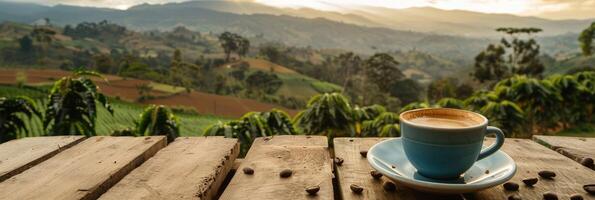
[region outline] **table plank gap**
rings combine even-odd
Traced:
[[[588,158],[595,159],[595,138],[591,138],[556,136],[549,136],[537,135],[533,136],[533,140],[555,151],[580,163],[584,158]],[[587,164],[591,166],[585,166],[595,171],[595,165]]]
[[[153,155],[162,148],[166,146],[166,138],[162,136],[146,137],[117,137],[95,136],[87,139],[78,144],[31,168],[0,183],[0,199],[6,200],[19,199],[60,199],[64,200],[87,199],[96,199],[131,171]]]
[[[257,138],[254,142],[246,157],[241,163],[237,172],[223,193],[220,199],[225,200],[265,200],[272,199],[276,200],[311,199],[333,199],[334,194],[332,180],[333,176],[327,140],[326,136],[293,136],[286,135],[270,137]],[[319,185],[321,190],[315,195],[310,195],[305,191],[305,187]],[[289,178],[281,178],[279,174],[283,169],[290,169],[294,172]],[[244,174],[242,168],[249,167],[254,169],[254,174],[250,175]]]
[[[50,158],[60,152],[80,142],[86,138],[82,136],[53,136],[49,137],[32,137],[13,140],[0,144],[0,182],[1,182],[34,166]]]
[[[239,144],[236,139],[230,139],[222,137],[180,137],[160,151],[153,157],[134,170],[99,198],[102,200],[137,199],[149,200],[154,199],[214,199],[223,181],[232,167],[236,158],[239,153]]]

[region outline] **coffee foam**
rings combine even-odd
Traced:
[[[414,124],[433,127],[444,128],[463,128],[476,126],[481,124],[486,120],[481,115],[471,112],[462,110],[452,109],[445,109],[437,108],[435,109],[423,109],[406,112],[401,115],[401,120],[405,120],[410,122]]]

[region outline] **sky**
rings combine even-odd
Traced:
[[[423,7],[428,6],[443,9],[453,9],[464,10],[488,13],[503,13],[527,16],[535,16],[553,19],[576,19],[595,18],[595,0],[233,0],[236,1],[252,1],[278,7],[292,7],[294,8],[305,7],[317,9],[337,11],[341,12],[343,7],[372,6],[394,8]],[[84,6],[107,7],[121,9],[125,9],[134,5],[145,3],[149,3],[154,4],[186,1],[184,0],[11,0],[11,1],[39,3],[49,5],[64,4]]]

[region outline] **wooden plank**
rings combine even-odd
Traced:
[[[127,174],[166,145],[166,138],[162,136],[148,137],[111,137],[99,136],[89,138],[20,174],[14,176],[0,183],[0,199],[6,200],[35,199],[59,199],[63,200],[86,199],[96,199]]]
[[[233,163],[239,152],[239,145],[236,139],[229,139],[221,137],[180,137],[132,172],[119,182],[99,198],[102,200],[139,199],[147,200],[152,199],[214,199],[221,184],[232,167]]]
[[[384,139],[380,138],[336,138],[334,142],[335,146],[335,155],[344,159],[343,165],[335,167],[341,196],[346,200],[353,199],[376,199],[380,200],[389,199],[482,199],[490,200],[504,199],[513,194],[519,194],[524,199],[542,199],[543,192],[556,192],[561,199],[568,199],[571,194],[580,194],[587,199],[595,197],[587,195],[581,186],[585,184],[591,184],[595,182],[595,172],[579,165],[567,158],[530,140],[522,139],[507,139],[502,149],[515,160],[518,168],[515,176],[511,181],[521,184],[519,192],[506,192],[501,185],[471,194],[438,196],[433,194],[421,193],[399,185],[396,192],[387,192],[382,189],[382,183],[387,180],[384,176],[380,181],[374,180],[370,175],[371,168],[365,159],[359,154],[359,150],[366,150],[374,144]],[[534,188],[523,186],[522,179],[538,177],[537,173],[543,170],[553,170],[557,175],[554,180],[547,180],[540,178]],[[354,183],[365,187],[364,191],[361,195],[353,194],[348,186]],[[486,144],[492,143],[493,139],[487,139]]]
[[[11,177],[24,171],[37,164],[46,160],[59,152],[68,148],[76,144],[85,138],[82,136],[56,136],[54,137],[32,137],[9,141],[0,145],[0,182],[1,182]]]
[[[568,137],[560,136],[549,136],[537,135],[533,136],[533,140],[566,156],[580,163],[584,158],[590,158],[595,159],[595,138]],[[595,170],[595,168],[591,169]]]
[[[275,137],[257,138],[230,183],[225,190],[220,199],[225,200],[247,200],[251,199],[258,200],[265,200],[269,199],[282,200],[287,199],[291,200],[296,199],[333,199],[332,170],[332,166],[328,149],[328,143],[325,136],[273,136]],[[310,196],[305,190],[306,187],[316,185],[320,186],[320,191],[314,196]],[[290,178],[281,178],[279,174],[283,169],[290,169],[294,171]],[[250,175],[244,174],[242,170],[245,166],[254,169],[254,174]]]

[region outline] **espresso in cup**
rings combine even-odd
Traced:
[[[501,130],[495,127],[487,126],[488,120],[480,114],[464,110],[444,108],[430,108],[428,109],[421,109],[404,112],[400,116],[401,132],[404,150],[407,157],[420,175],[430,178],[441,179],[456,179],[473,165],[476,161],[484,158],[496,152],[502,145],[504,141],[504,136]],[[497,141],[491,146],[482,151],[483,139],[487,134],[495,134]]]

